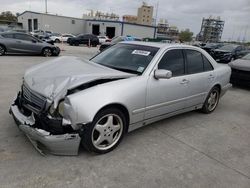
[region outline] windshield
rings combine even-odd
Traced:
[[[244,60],[250,60],[250,53],[248,54],[241,58]]]
[[[222,50],[231,51],[233,51],[236,47],[237,49],[237,45],[226,45],[224,46],[218,49]]]
[[[91,59],[94,62],[110,68],[130,73],[138,74],[138,75],[142,74],[149,64],[159,49],[159,48],[140,45],[124,44],[118,44],[109,48]]]

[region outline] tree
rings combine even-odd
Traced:
[[[182,30],[179,35],[179,38],[181,42],[190,42],[192,40],[193,32],[192,32],[188,29],[184,30]]]
[[[0,20],[5,21],[11,21],[16,22],[17,21],[17,17],[13,14],[11,13],[13,12],[7,11],[3,12],[0,14]]]

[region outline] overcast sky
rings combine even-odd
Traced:
[[[225,21],[225,25],[223,35],[223,40],[238,40],[242,41],[246,32],[246,40],[250,42],[250,0],[158,0],[159,4],[158,13],[158,19],[161,18],[167,19],[170,25],[176,25],[180,30],[183,29],[188,28],[196,34],[199,32],[201,24],[202,17],[209,17],[210,15],[219,16]],[[137,8],[142,4],[142,0],[48,0],[48,12],[50,13],[76,17],[81,17],[83,13],[87,13],[88,9],[99,10],[105,12],[113,12],[121,16],[125,14],[137,14]],[[0,11],[5,11],[9,10],[15,13],[21,13],[26,10],[45,12],[45,0],[0,0]],[[147,4],[155,6],[154,15],[155,17],[157,0],[146,0]]]

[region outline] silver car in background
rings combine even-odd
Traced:
[[[205,113],[210,113],[214,111],[220,99],[231,86],[229,82],[231,71],[230,66],[217,64],[209,54],[200,48],[185,45],[141,42],[123,42],[113,46],[92,58],[89,61],[74,57],[62,57],[36,66],[28,70],[25,74],[21,89],[9,110],[19,127],[27,136],[35,147],[41,152],[48,152],[59,155],[77,155],[80,143],[88,150],[97,153],[106,153],[114,149],[121,141],[125,133],[146,125],[177,114],[199,109]]]
[[[58,56],[60,53],[60,48],[48,43],[41,40],[28,34],[17,32],[3,32],[5,33],[0,33],[0,56],[1,56],[7,53],[30,54],[34,54],[46,56]]]

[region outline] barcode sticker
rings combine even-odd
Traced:
[[[138,50],[134,50],[132,53],[132,54],[139,55],[147,56],[151,53],[148,51]]]

